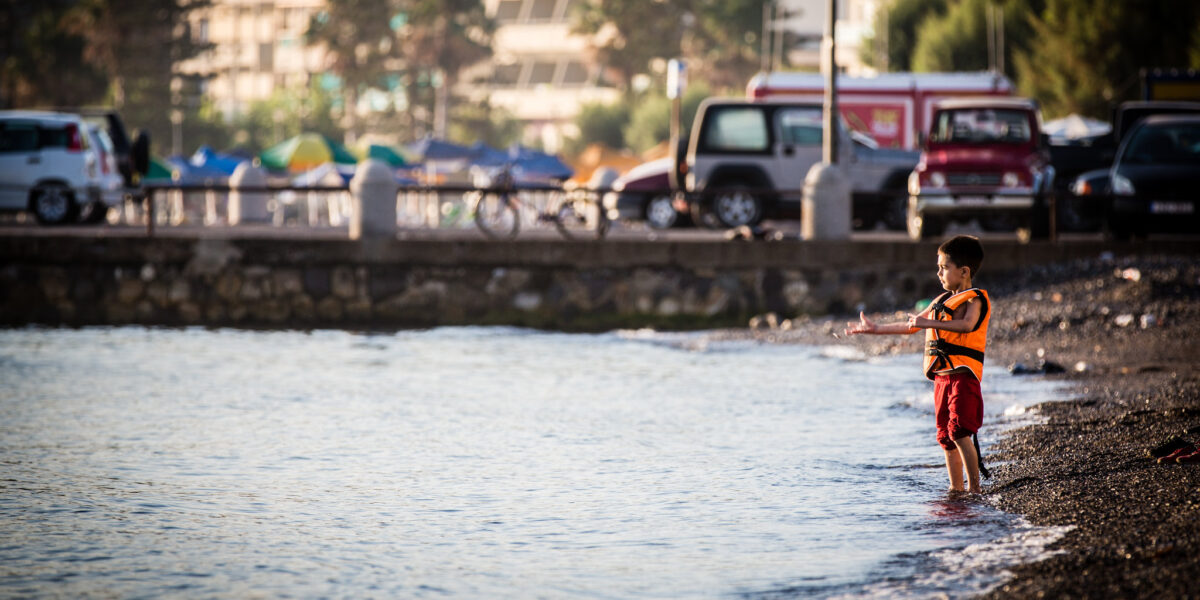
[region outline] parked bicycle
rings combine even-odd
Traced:
[[[523,194],[517,186],[510,167],[506,166],[493,176],[486,188],[473,192],[470,201],[473,207],[475,223],[486,236],[493,239],[514,239],[520,229],[522,212],[535,211],[537,222],[551,222],[564,238],[573,240],[591,237],[602,240],[610,229],[610,223],[600,203],[600,194],[591,190],[579,188],[563,192],[555,191],[551,194],[551,200],[544,210],[526,204]]]

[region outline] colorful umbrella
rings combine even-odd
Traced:
[[[343,164],[356,164],[357,160],[345,147],[320,134],[306,133],[301,134],[265,150],[259,156],[262,165],[268,169],[279,170],[286,170],[292,173],[302,173],[328,162]]]
[[[175,172],[174,168],[160,159],[156,158],[151,158],[148,171],[141,181],[146,182],[150,181],[163,182],[172,181]]]
[[[358,154],[364,159],[376,159],[384,162],[391,166],[396,168],[406,166],[407,162],[403,156],[393,148],[389,146],[378,144],[370,144],[364,152]]]

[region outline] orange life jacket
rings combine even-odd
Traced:
[[[926,329],[926,349],[923,368],[926,376],[933,380],[936,373],[964,366],[969,368],[978,380],[981,380],[985,351],[988,325],[990,320],[990,302],[986,291],[975,288],[951,295],[948,291],[934,300],[931,316],[940,321],[952,320],[954,310],[968,301],[978,298],[981,302],[980,316],[973,329],[965,333],[960,333],[930,328]]]

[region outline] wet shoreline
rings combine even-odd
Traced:
[[[1195,598],[1200,574],[1200,465],[1159,465],[1148,455],[1149,448],[1200,424],[1200,372],[1194,363],[1200,355],[1200,268],[1192,255],[1114,260],[1105,258],[1032,269],[1011,280],[988,282],[986,265],[977,283],[990,291],[996,307],[991,326],[987,369],[1008,369],[1017,364],[1035,372],[1062,367],[1063,373],[1030,375],[1063,382],[1071,388],[1072,398],[1040,404],[1031,408],[1042,420],[1007,433],[987,451],[994,477],[984,485],[989,501],[1005,511],[1023,515],[1035,526],[1070,528],[1064,536],[1047,549],[1060,552],[1046,559],[1012,568],[1012,579],[983,596],[987,598]],[[837,320],[791,322],[791,330],[757,330],[755,336],[787,342],[854,344],[876,354],[918,352],[918,336],[844,339]],[[1192,441],[1200,443],[1200,434],[1191,434]],[[887,321],[896,315],[875,315]]]

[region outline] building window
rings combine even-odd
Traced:
[[[533,65],[529,79],[529,85],[535,85],[548,84],[553,83],[557,65],[555,62],[541,61],[535,61]]]
[[[532,5],[528,20],[531,22],[546,22],[555,19],[555,10],[559,0],[532,0]]]
[[[562,80],[562,85],[567,86],[580,86],[586,84],[589,78],[589,73],[587,67],[582,63],[578,61],[568,61],[565,70]]]
[[[513,87],[518,84],[522,66],[519,62],[510,64],[502,64],[495,67],[493,79],[495,85],[505,87]]]
[[[273,43],[259,43],[259,70],[265,72],[269,72],[273,71]]]
[[[496,21],[501,23],[512,22],[516,22],[520,16],[523,0],[501,0],[498,6],[495,18]]]

